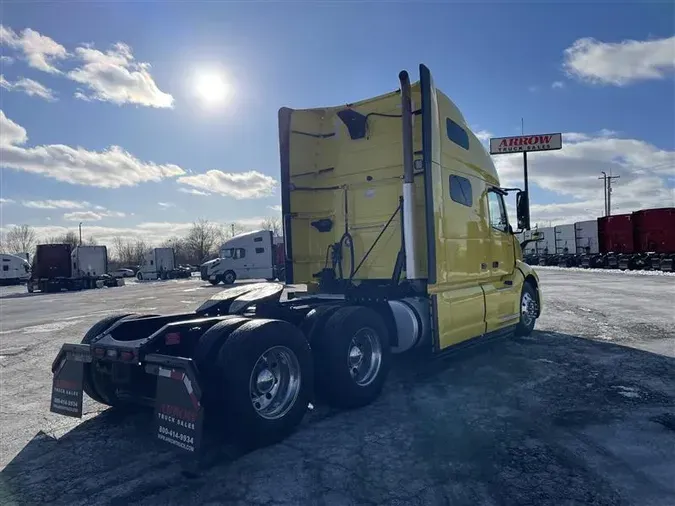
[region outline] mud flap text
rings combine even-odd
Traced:
[[[189,454],[197,453],[200,446],[202,433],[203,411],[200,401],[193,389],[193,382],[187,373],[179,370],[160,367],[157,379],[157,386],[154,416],[157,438]]]
[[[53,379],[50,411],[59,414],[67,416],[80,418],[82,417],[83,397],[83,362],[67,360],[64,360],[56,370]]]

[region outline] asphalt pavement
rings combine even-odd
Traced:
[[[544,313],[532,337],[499,339],[458,351],[430,364],[398,360],[381,399],[366,408],[345,413],[316,406],[296,433],[281,444],[240,455],[222,434],[210,433],[197,477],[185,477],[186,464],[153,438],[151,413],[123,415],[87,399],[82,421],[49,413],[51,362],[63,342],[76,342],[95,321],[115,312],[165,313],[192,310],[218,289],[195,279],[131,284],[127,286],[73,293],[27,295],[21,288],[2,288],[0,301],[0,504],[90,504],[385,505],[503,505],[624,504],[673,506],[675,496],[675,277],[540,269],[544,295]]]

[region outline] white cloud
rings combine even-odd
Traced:
[[[480,141],[484,143],[489,142],[490,138],[494,135],[489,131],[485,130],[479,130],[474,132],[474,134]]]
[[[528,171],[530,182],[544,189],[558,194],[565,203],[540,204],[533,200],[531,216],[533,223],[540,219],[567,223],[599,217],[604,206],[603,185],[599,179],[600,169],[621,177],[613,182],[612,204],[613,212],[630,212],[643,208],[675,205],[675,190],[667,185],[667,178],[675,175],[675,152],[661,149],[644,141],[617,137],[613,131],[602,131],[597,134],[563,133],[563,150],[535,153],[528,155]],[[522,185],[522,157],[518,155],[499,155],[493,157],[503,184],[507,186]]]
[[[268,206],[268,210],[269,209],[276,212],[281,212],[282,210],[282,206],[280,205],[274,205],[272,206]]]
[[[91,205],[87,202],[78,202],[66,200],[43,200],[39,201],[23,201],[22,204],[25,207],[39,209],[85,209]]]
[[[65,213],[63,216],[64,219],[70,221],[97,221],[102,219],[101,215],[95,212],[91,211],[78,211],[70,213]]]
[[[158,205],[162,208],[167,209],[165,208],[175,207],[175,204],[168,202],[158,202]]]
[[[538,86],[529,86],[528,89],[529,92],[534,93],[540,90]]]
[[[183,193],[186,193],[194,195],[203,196],[210,196],[211,194],[207,192],[200,191],[195,189],[181,188],[177,190]]]
[[[251,171],[239,173],[228,173],[217,170],[210,170],[205,173],[191,176],[183,176],[178,178],[178,182],[198,189],[232,197],[236,199],[244,199],[265,197],[271,195],[277,183],[275,179],[256,171]]]
[[[20,79],[12,83],[4,78],[4,76],[0,74],[0,87],[7,89],[9,91],[19,91],[31,96],[36,96],[44,99],[48,101],[57,101],[53,91],[36,81],[31,79],[25,78]]]
[[[15,201],[11,199],[5,198],[0,198],[0,205],[12,204],[16,202]]]
[[[554,89],[560,89],[564,88],[565,85],[564,82],[560,81],[556,81],[552,83],[551,88]]]
[[[7,65],[11,65],[14,61],[14,58],[13,58],[9,56],[3,55],[1,56],[0,57],[0,63]]]
[[[592,38],[583,38],[576,41],[564,51],[564,62],[563,66],[568,75],[590,83],[623,86],[636,81],[664,78],[667,74],[675,69],[675,35],[674,37],[645,41],[627,40],[616,43],[601,42]]]
[[[0,110],[0,154],[4,146],[10,146],[24,144],[27,140],[27,133],[25,129],[5,116],[4,111]],[[0,155],[0,165],[4,161]]]
[[[88,100],[97,100],[111,102],[119,105],[127,103],[160,108],[169,108],[173,106],[173,96],[160,90],[149,71],[150,65],[146,63],[136,62],[128,45],[122,43],[118,43],[105,53],[90,46],[83,46],[75,49],[76,56],[83,62],[82,66],[67,73],[69,78],[85,86],[87,90],[80,90],[74,95],[78,98]]]
[[[50,73],[58,74],[61,71],[55,67],[54,63],[59,60],[65,59],[68,55],[66,49],[52,39],[37,32],[29,28],[25,29],[19,34],[16,33],[10,28],[0,25],[0,45],[5,45],[22,52],[29,65],[34,68]]]
[[[185,173],[184,169],[172,164],[159,164],[141,161],[118,146],[112,146],[103,152],[90,151],[80,147],[75,148],[60,144],[23,147],[27,139],[26,130],[5,116],[4,112],[0,109],[0,166],[46,176],[67,183],[108,188],[117,188],[177,176]]]

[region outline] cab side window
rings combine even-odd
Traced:
[[[502,232],[508,232],[508,222],[507,215],[502,195],[490,190],[488,193],[489,217],[491,227]]]
[[[232,258],[233,256],[233,249],[229,248],[231,249],[223,249],[221,253],[222,253],[222,258]]]
[[[245,257],[246,250],[242,248],[233,248],[232,251],[233,253],[232,258],[235,259],[241,259]]]
[[[453,201],[471,208],[473,203],[472,200],[472,189],[470,181],[466,178],[455,175],[450,175],[449,178],[450,196]]]

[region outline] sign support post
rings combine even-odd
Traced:
[[[526,203],[527,213],[527,223],[530,224],[530,204],[529,191],[528,174],[527,155],[527,151],[523,151],[523,159],[524,181],[524,187]]]

